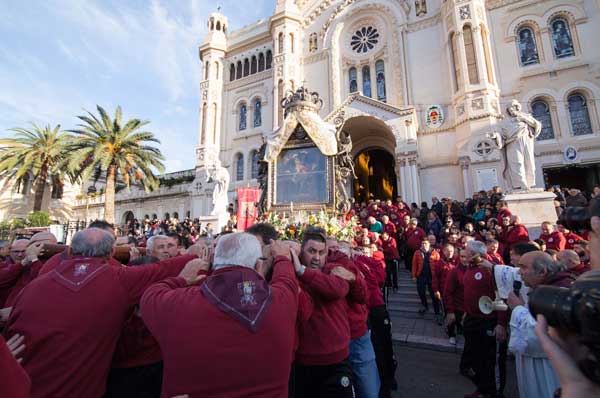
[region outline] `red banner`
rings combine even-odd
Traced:
[[[255,223],[258,215],[257,203],[259,199],[259,188],[238,188],[237,191],[238,204],[237,211],[237,231],[243,231]]]

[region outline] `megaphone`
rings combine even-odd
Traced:
[[[479,308],[482,313],[486,314],[490,314],[494,311],[508,311],[508,307],[497,295],[495,300],[493,300],[487,296],[482,296],[479,300]]]

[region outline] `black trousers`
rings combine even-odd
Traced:
[[[405,264],[405,268],[410,271],[411,269],[412,271],[412,259],[415,252],[416,251],[412,249],[407,246],[406,245],[405,254],[405,260],[404,258]]]
[[[391,328],[392,324],[386,306],[382,306],[372,307],[369,311],[368,323],[371,330],[371,339],[376,357],[376,361],[381,382],[380,393],[380,398],[386,398],[391,396],[391,391],[398,388],[395,376],[397,364],[393,349]]]
[[[386,267],[386,286],[395,288],[396,290],[398,287],[398,267],[396,259],[385,259]]]
[[[498,397],[503,396],[506,383],[506,366],[508,346],[508,340],[504,341],[499,343],[498,342],[497,347],[496,367],[497,371],[496,373],[497,377],[496,379],[497,393]]]
[[[440,310],[438,301],[434,294],[432,286],[432,279],[431,275],[425,275],[422,273],[417,279],[417,290],[423,307],[428,308],[428,304],[426,294],[426,290],[428,290],[431,299],[435,314],[439,314]]]
[[[115,368],[111,369],[107,382],[107,388],[105,398],[160,398],[162,386],[163,361],[149,365],[131,368]]]
[[[353,372],[349,361],[347,359],[337,364],[321,366],[310,366],[298,364],[295,365],[295,392],[294,396],[297,398],[355,398],[355,390],[353,384]]]
[[[467,315],[464,322],[464,329],[465,345],[463,354],[464,362],[460,365],[473,371],[469,376],[481,394],[486,394],[494,397],[496,393],[496,347],[495,328],[497,323],[495,318],[483,318]]]

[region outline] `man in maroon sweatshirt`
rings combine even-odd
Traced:
[[[550,249],[558,251],[564,250],[566,245],[566,239],[562,232],[555,230],[553,224],[548,221],[544,221],[541,225],[541,233],[539,239],[543,240],[546,244],[546,249]]]
[[[295,269],[303,289],[313,298],[314,308],[311,318],[300,326],[300,343],[296,356],[296,383],[295,398],[329,397],[338,397],[342,398],[354,396],[353,373],[349,360],[350,329],[347,296],[350,290],[350,282],[332,274],[332,270],[342,264],[327,261],[326,234],[322,228],[309,227],[305,231],[301,248],[300,264]]]
[[[71,246],[72,255],[64,260],[50,272],[33,280],[21,293],[17,299],[8,322],[6,334],[9,338],[17,333],[24,336],[25,349],[22,364],[32,381],[31,398],[61,397],[66,398],[99,398],[104,396],[106,380],[114,350],[121,331],[131,308],[140,298],[145,289],[154,282],[179,273],[194,256],[183,256],[145,267],[128,268],[110,266],[107,260],[113,252],[114,237],[107,232],[93,227],[74,234]]]
[[[496,379],[495,375],[496,363],[496,341],[506,341],[506,327],[508,319],[508,311],[500,311],[487,314],[481,312],[479,305],[480,298],[484,296],[494,299],[496,290],[493,271],[489,270],[490,263],[484,260],[487,250],[486,246],[483,242],[472,240],[467,243],[465,251],[468,267],[463,277],[464,293],[464,309],[466,314],[464,322],[464,333],[465,339],[464,356],[466,361],[472,365],[472,371],[468,374],[477,388],[475,392],[465,395],[465,398],[491,398],[496,396]]]
[[[279,241],[271,244],[273,274],[269,285],[263,277],[265,264],[260,243],[255,236],[247,233],[236,233],[220,236],[215,249],[212,274],[202,281],[200,287],[191,286],[199,281],[197,277],[167,279],[150,287],[143,296],[141,302],[142,318],[161,346],[164,363],[163,397],[186,395],[190,398],[211,397],[287,397],[294,342],[294,331],[298,308],[298,285],[290,258],[290,248]]]
[[[22,260],[26,257],[26,249],[29,243],[29,239],[19,239],[12,242],[10,246],[9,254],[5,261],[0,264],[0,308],[5,307],[5,303],[14,287],[16,283],[19,279],[23,270]]]
[[[328,237],[327,242],[328,255],[327,262],[339,263],[343,266],[332,269],[332,274],[348,281],[350,288],[347,298],[348,304],[348,315],[351,335],[349,359],[355,376],[355,386],[359,397],[377,397],[379,393],[380,383],[375,354],[371,339],[371,333],[367,325],[369,292],[364,275],[351,258],[352,254],[350,244],[338,241],[334,238]]]

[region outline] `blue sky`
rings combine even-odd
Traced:
[[[75,116],[83,114],[85,109],[95,112],[96,103],[113,113],[117,104],[122,106],[125,118],[135,117],[152,121],[148,128],[162,141],[160,148],[167,159],[165,165],[169,172],[193,167],[197,133],[200,65],[197,46],[205,39],[207,17],[219,4],[229,21],[231,31],[271,15],[275,0],[222,0],[218,2],[203,0],[44,0],[3,0],[0,28],[0,137],[9,137],[8,128],[26,126],[30,121],[42,125],[60,123],[64,129],[74,128],[78,120]],[[252,7],[239,7],[248,2]]]

